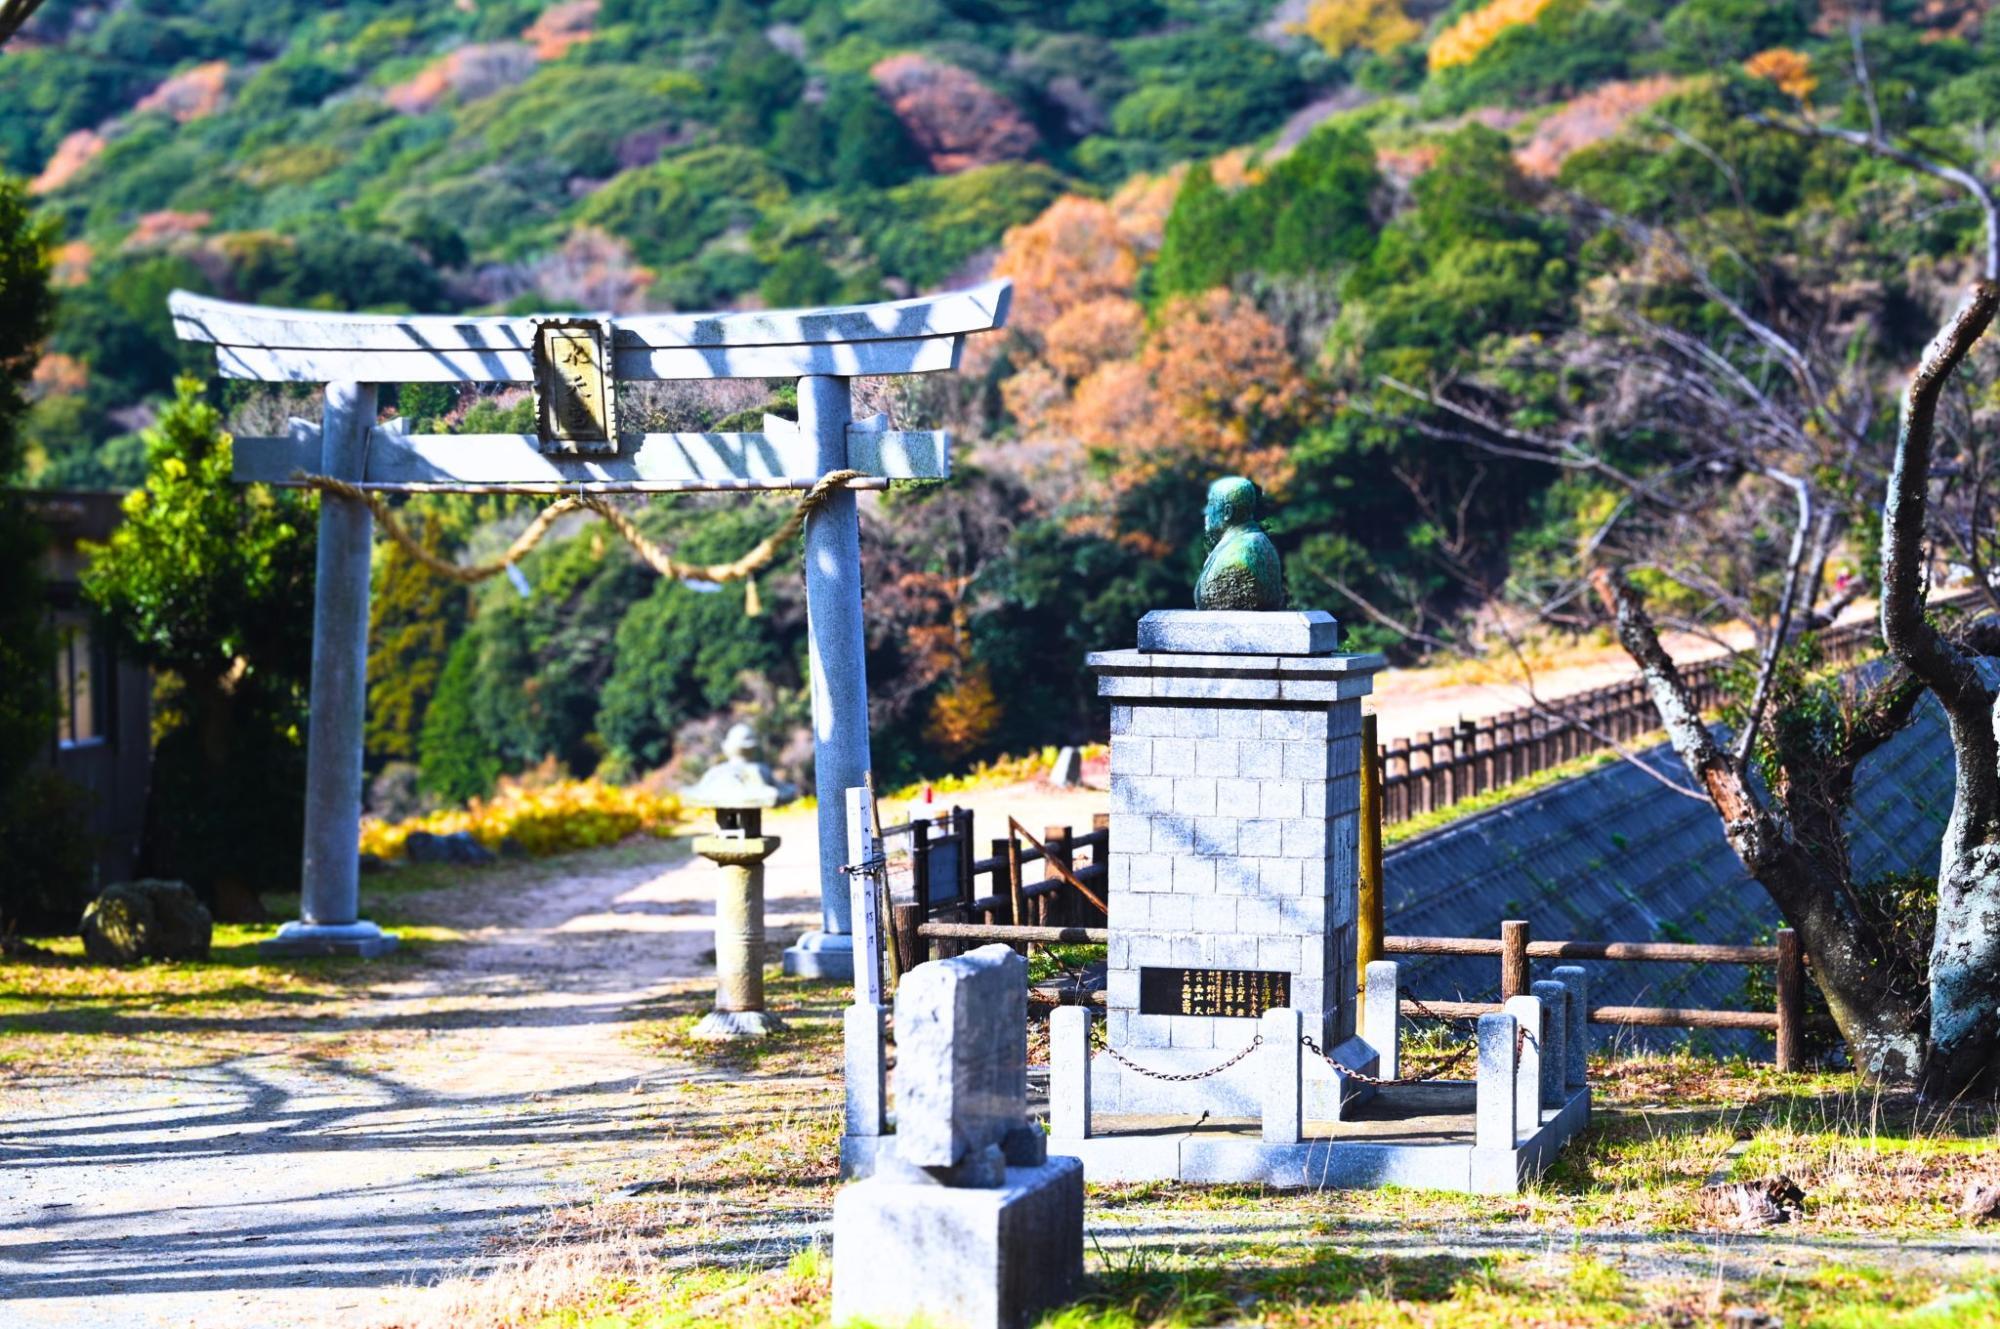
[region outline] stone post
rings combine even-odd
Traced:
[[[379,955],[395,948],[398,939],[359,917],[359,843],[373,516],[365,504],[322,492],[319,511],[309,711],[300,919],[259,945],[260,953],[268,956]],[[336,381],[326,386],[322,422],[320,471],[330,476],[355,481],[363,480],[369,433],[376,423],[377,386]]]
[[[1302,1024],[1299,1011],[1288,1008],[1277,1008],[1263,1013],[1260,1030],[1263,1040],[1261,1053],[1264,1084],[1262,1138],[1266,1144],[1298,1144],[1302,1137]]]
[[[1517,1138],[1524,1141],[1533,1137],[1540,1129],[1542,1096],[1542,1035],[1544,1016],[1540,999],[1531,995],[1509,997],[1504,1004],[1506,1013],[1514,1018],[1522,1035],[1518,1040],[1515,1081]]]
[[[1541,1072],[1542,1104],[1548,1108],[1560,1108],[1566,1100],[1565,1088],[1567,1072],[1566,1038],[1569,1020],[1569,989],[1562,982],[1543,980],[1531,984],[1531,993],[1543,1003],[1543,1022]]]
[[[1366,964],[1363,1036],[1380,1058],[1377,1073],[1383,1079],[1396,1079],[1400,1074],[1399,1038],[1400,1016],[1399,968],[1396,962],[1379,960]]]
[[[1565,1040],[1566,1083],[1571,1089],[1586,1086],[1588,1075],[1588,1058],[1590,1049],[1587,974],[1581,966],[1561,966],[1553,969],[1553,977],[1568,989],[1568,1018]]]
[[[844,1131],[849,1137],[880,1137],[886,1132],[886,1071],[884,1045],[884,1012],[880,1004],[854,1003],[843,1012],[845,1055]]]
[[[1089,1050],[1090,1013],[1087,1007],[1065,1005],[1055,1009],[1050,1016],[1050,1134],[1053,1139],[1078,1140],[1089,1138],[1091,1110]]]
[[[1516,1078],[1516,1048],[1519,1025],[1513,1014],[1503,1012],[1480,1015],[1477,1025],[1477,1063],[1475,1087],[1475,1132],[1471,1158],[1470,1187],[1477,1193],[1511,1194],[1519,1190],[1520,1168],[1516,1147],[1518,1135],[1518,1096]]]
[[[828,496],[806,520],[804,539],[812,709],[814,729],[822,929],[804,934],[783,956],[786,974],[849,981],[854,974],[849,892],[841,867],[846,861],[845,789],[864,785],[871,763],[862,617],[858,511],[854,492],[842,489]],[[819,474],[848,468],[847,428],[851,420],[850,389],[847,379],[817,375],[802,377],[797,385],[800,434],[816,441]]]
[[[1082,1276],[1084,1187],[1081,1162],[1072,1157],[1050,1157],[1044,1132],[1026,1113],[1026,962],[1006,946],[992,944],[960,957],[921,964],[906,974],[895,996],[897,1130],[883,1142],[872,1177],[842,1188],[833,1202],[833,1323],[929,1324],[967,1329],[1028,1329],[1040,1312],[1071,1297]]]
[[[715,932],[717,980],[716,1007],[696,1025],[689,1036],[699,1039],[720,1040],[761,1037],[785,1027],[780,1019],[764,1010],[763,970],[765,947],[764,904],[764,861],[781,846],[779,837],[754,835],[756,812],[744,814],[753,822],[751,835],[710,835],[696,838],[693,851],[719,866],[721,879],[717,895]]]

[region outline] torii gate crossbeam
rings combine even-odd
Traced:
[[[181,339],[214,344],[225,377],[327,384],[321,422],[293,421],[287,437],[236,439],[234,478],[285,485],[310,472],[390,492],[654,492],[806,488],[832,470],[862,470],[861,487],[883,487],[889,479],[949,476],[949,439],[942,431],[897,431],[851,418],[850,377],[955,370],[966,335],[1005,325],[1012,285],[1004,281],[931,297],[842,308],[693,315],[484,317],[336,314],[246,306],[175,291],[169,303]],[[300,916],[261,948],[276,955],[381,954],[396,939],[360,916],[358,870],[372,515],[362,502],[324,492],[320,508]],[[853,975],[843,790],[863,783],[870,766],[856,499],[851,489],[834,492],[810,514],[804,534],[823,925],[785,953],[786,972],[835,979]],[[613,396],[618,381],[797,377],[797,425],[767,417],[763,433],[641,434],[617,429]],[[540,400],[552,400],[539,434],[411,436],[402,420],[378,425],[378,384],[407,382],[534,382]],[[591,380],[565,381],[549,348],[580,342]]]

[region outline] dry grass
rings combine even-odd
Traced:
[[[1932,1112],[1905,1097],[1873,1093],[1843,1074],[1778,1075],[1765,1066],[1680,1056],[1602,1060],[1596,1121],[1549,1175],[1520,1197],[1485,1197],[1401,1191],[1278,1193],[1260,1187],[1092,1186],[1089,1296],[1046,1321],[1048,1329],[1125,1329],[1222,1324],[1446,1327],[1721,1324],[1732,1309],[1771,1314],[1792,1325],[2000,1326],[2000,1240],[1971,1233],[1955,1212],[1967,1171],[2000,1167],[2000,1139],[1991,1107]],[[684,1085],[694,1129],[671,1124],[679,1148],[643,1194],[613,1193],[560,1212],[498,1273],[445,1287],[403,1329],[469,1329],[474,1325],[631,1329],[822,1324],[829,1308],[830,1273],[815,1244],[837,1187],[838,1029],[809,987],[778,984],[773,1002],[800,1018],[792,1044],[748,1061],[688,1044],[675,1033],[701,998],[660,1013],[649,1038],[714,1070]],[[1779,1169],[1799,1180],[1808,1196],[1801,1220],[1749,1234],[1730,1230],[1700,1203],[1702,1185],[1718,1177],[1746,1181]]]

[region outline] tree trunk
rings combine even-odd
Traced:
[[[1792,819],[1775,814],[1736,764],[1730,760],[1703,721],[1637,593],[1617,573],[1601,570],[1595,578],[1598,593],[1614,616],[1621,643],[1639,667],[1674,748],[1693,780],[1721,817],[1725,838],[1749,874],[1766,889],[1787,924],[1795,930],[1854,1063],[1873,1079],[1898,1080],[1914,1074],[1921,1045],[1922,1012],[1898,992],[1892,979],[1897,969],[1864,928],[1852,904],[1851,868],[1842,821],[1856,757],[1836,758],[1831,768],[1815,772],[1815,798],[1799,798]]]
[[[1994,695],[1966,656],[1926,618],[1927,511],[1936,409],[1942,389],[2000,309],[2000,285],[1978,281],[1926,350],[1906,389],[1884,515],[1882,618],[1884,638],[1893,654],[1936,695],[1948,718],[1956,775],[1953,807],[1942,845],[1935,938],[1930,959],[1930,1031],[1918,1078],[1925,1096],[1952,1097],[1972,1089],[1996,1087],[2000,1048],[2000,741],[1996,741]]]

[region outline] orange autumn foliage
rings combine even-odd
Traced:
[[[1138,261],[1110,206],[1100,201],[1074,196],[1061,197],[1032,222],[1007,230],[992,272],[997,277],[1012,277],[1015,283],[1010,328],[1031,339],[1039,338],[1068,308],[1109,296],[1129,296],[1138,276]]]
[[[103,151],[107,141],[93,130],[81,129],[70,133],[62,139],[41,172],[29,183],[29,192],[39,194],[53,192],[74,178]]]
[[[1081,380],[1103,363],[1132,356],[1138,349],[1144,333],[1144,312],[1137,302],[1124,296],[1110,295],[1072,306],[1063,312],[1045,331],[1043,358],[1050,367],[1069,380]]]
[[[538,58],[544,61],[558,59],[573,46],[589,40],[594,34],[594,26],[602,0],[566,0],[542,12],[520,36],[533,47]]]
[[[160,111],[169,115],[178,122],[186,123],[212,114],[222,106],[230,67],[227,61],[218,60],[201,64],[166,79],[134,105],[136,112]]]
[[[124,240],[122,248],[128,252],[164,246],[175,240],[199,234],[212,221],[212,213],[205,211],[181,211],[168,209],[143,214]]]
[[[1663,75],[1638,80],[1609,82],[1576,97],[1540,123],[1529,141],[1515,156],[1525,174],[1538,178],[1554,178],[1569,155],[1617,134],[1633,117],[1666,97],[1687,87],[1691,81]]]
[[[1164,227],[1185,176],[1187,166],[1183,162],[1158,175],[1139,175],[1131,178],[1113,194],[1109,204],[1119,230],[1136,253],[1147,256],[1157,253],[1161,245]]]
[[[1788,95],[1801,102],[1808,100],[1817,86],[1817,79],[1810,71],[1810,59],[1802,53],[1788,48],[1772,48],[1754,56],[1744,63],[1743,70],[1751,77],[1772,82]]]
[[[1062,420],[1073,439],[1110,463],[1107,470],[1114,489],[1136,487],[1165,470],[1196,460],[1208,471],[1257,475],[1268,491],[1283,492],[1292,476],[1285,443],[1307,408],[1307,387],[1278,327],[1251,304],[1224,290],[1174,299],[1164,310],[1158,327],[1136,358],[1105,363],[1079,384]]]
[[[71,287],[83,285],[88,280],[90,267],[94,254],[93,248],[87,241],[73,240],[59,244],[53,251],[52,280],[57,287]]]
[[[941,692],[931,700],[924,736],[946,759],[956,761],[982,745],[999,725],[1004,713],[986,666],[981,662],[965,669],[949,690]]]
[[[384,102],[403,114],[416,115],[429,111],[449,94],[456,94],[461,102],[470,103],[523,82],[534,70],[538,62],[534,49],[520,43],[507,42],[465,45],[438,59],[408,80],[385,91]]]

